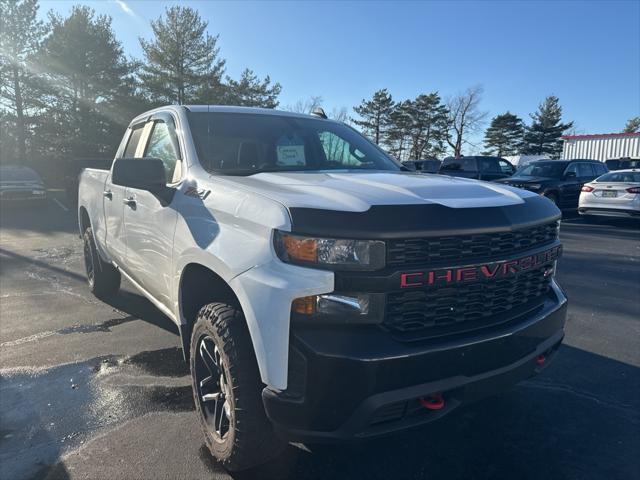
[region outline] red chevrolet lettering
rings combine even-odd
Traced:
[[[411,280],[415,278],[419,278],[422,276],[422,272],[419,272],[415,273],[405,273],[401,275],[401,280],[400,284],[401,288],[403,288],[415,286],[421,286],[423,282],[417,281],[419,282],[412,282]]]

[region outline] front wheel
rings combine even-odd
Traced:
[[[92,293],[99,297],[106,298],[112,296],[119,290],[121,279],[120,274],[114,266],[109,263],[103,261],[98,254],[91,227],[85,230],[83,237],[84,245],[84,259],[86,275],[88,284]]]
[[[221,303],[211,303],[200,310],[192,334],[190,350],[190,363],[196,408],[209,450],[227,469],[233,471],[244,470],[268,461],[280,452],[285,444],[274,434],[272,426],[266,416],[261,398],[262,385],[250,337],[242,312],[233,306]]]

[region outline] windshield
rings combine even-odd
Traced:
[[[192,134],[201,164],[207,171],[220,174],[245,175],[268,171],[370,170],[387,170],[398,171],[402,168],[362,136],[347,126],[329,121],[285,116],[259,114],[208,112],[189,112],[189,118]]]
[[[542,177],[557,178],[561,177],[567,165],[565,162],[536,162],[527,165],[518,170],[514,175],[520,177]]]
[[[18,181],[39,182],[40,179],[37,173],[31,169],[27,167],[20,167],[7,166],[3,167],[0,167],[0,181]]]
[[[640,183],[640,172],[611,172],[613,173],[608,173],[596,179],[597,182],[605,182],[636,183]]]

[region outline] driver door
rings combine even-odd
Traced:
[[[157,114],[144,126],[148,131],[147,140],[143,150],[138,152],[138,156],[159,158],[163,161],[168,185],[167,191],[160,194],[134,188],[127,187],[124,208],[124,220],[127,242],[128,274],[158,301],[171,308],[171,295],[173,238],[177,220],[177,211],[172,207],[176,193],[175,188],[182,179],[182,156],[174,120],[169,114]]]

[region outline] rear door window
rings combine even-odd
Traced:
[[[582,178],[591,178],[595,177],[595,173],[591,165],[592,164],[584,163],[578,163],[577,166],[577,177]]]
[[[499,173],[498,165],[495,159],[484,159],[480,158],[479,161],[480,167],[480,171],[486,173]]]
[[[131,133],[124,153],[124,158],[134,158],[141,137],[144,129],[144,125],[141,125],[134,128]]]

